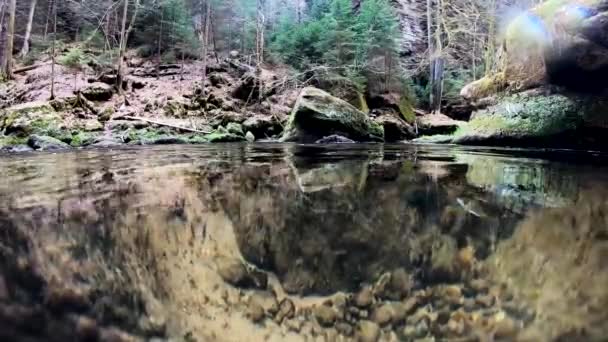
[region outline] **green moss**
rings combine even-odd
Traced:
[[[9,136],[2,136],[4,137],[0,137],[0,148],[5,147],[21,145],[26,145],[27,143],[27,137]]]
[[[208,142],[214,143],[225,142],[238,142],[243,141],[245,140],[244,136],[231,133],[229,132],[217,131],[210,134],[204,136],[204,139]]]
[[[415,122],[416,118],[413,105],[411,103],[406,96],[402,96],[400,99],[399,104],[399,109],[401,114],[403,118],[407,123],[411,124]]]
[[[245,134],[241,125],[237,123],[231,122],[227,124],[226,129],[227,132],[230,133],[237,135],[244,136]]]
[[[87,132],[76,132],[78,133],[72,135],[70,143],[71,146],[76,147],[80,147],[87,146],[93,144],[99,135],[100,134],[96,134]]]

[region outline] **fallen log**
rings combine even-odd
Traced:
[[[143,118],[139,117],[129,116],[123,116],[122,119],[136,121],[140,121],[149,123],[161,126],[172,128],[178,130],[195,133],[204,134],[209,134],[212,132],[207,131],[203,131],[189,128],[178,126],[157,121]]]
[[[29,71],[33,70],[46,65],[50,65],[51,63],[50,61],[49,63],[45,63],[32,65],[20,68],[14,69],[13,72],[15,74],[23,73]]]

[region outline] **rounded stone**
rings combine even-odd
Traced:
[[[372,290],[370,287],[364,287],[360,292],[355,295],[354,301],[356,306],[360,308],[365,308],[369,307],[372,303],[374,298]]]
[[[375,342],[379,340],[380,334],[380,327],[376,323],[369,321],[360,321],[357,327],[356,340],[360,342]]]
[[[320,305],[314,308],[314,315],[319,323],[321,325],[327,327],[333,325],[337,319],[337,312],[332,308],[328,306],[324,305]]]

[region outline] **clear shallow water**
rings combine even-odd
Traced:
[[[62,331],[79,330],[82,318],[95,319],[101,327],[115,326],[130,334],[214,340],[239,340],[237,332],[255,340],[295,340],[316,335],[331,341],[330,330],[345,338],[359,338],[361,321],[376,320],[378,307],[415,298],[418,303],[405,318],[383,326],[379,339],[497,340],[601,340],[608,332],[603,323],[608,318],[605,259],[608,254],[607,156],[599,154],[400,145],[363,145],[321,146],[228,144],[203,146],[170,146],[0,156],[0,225],[5,230],[0,240],[0,296],[5,314],[16,306],[35,307],[65,326]],[[339,313],[329,326],[320,325],[307,299],[358,293],[369,284],[375,290],[373,304],[347,317],[333,300],[330,306]],[[297,313],[285,320],[267,309],[262,324],[251,318],[251,297],[259,292],[294,301]],[[233,273],[223,269],[226,260],[243,260],[249,268],[270,276],[270,281],[230,284]],[[34,333],[24,328],[5,335],[62,336],[49,324]],[[388,291],[382,279],[397,279],[396,274],[407,274],[407,285]],[[67,289],[77,289],[85,303],[65,299]],[[448,285],[460,288],[455,303],[443,292]],[[414,316],[434,312],[425,327]],[[66,324],[61,316],[66,312],[81,318]],[[353,327],[352,334],[337,328],[342,323]],[[304,321],[299,329],[290,329],[291,321]],[[506,321],[514,332],[501,332]],[[488,286],[475,286],[482,279]],[[25,274],[38,280],[23,280]]]

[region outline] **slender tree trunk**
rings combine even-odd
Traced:
[[[47,11],[46,20],[43,38],[46,43],[48,32],[49,24],[51,16],[53,13],[53,5],[55,0],[47,0]]]
[[[9,5],[8,9],[9,19],[7,25],[6,32],[3,31],[2,33],[3,42],[5,42],[4,48],[0,56],[0,78],[12,79],[13,75],[12,72],[13,46],[14,42],[15,24],[16,4],[16,0],[9,0]]]
[[[209,38],[209,33],[211,22],[211,0],[205,0],[205,19],[203,37],[202,66],[202,87],[204,88],[206,83],[207,75],[208,52]]]
[[[434,86],[434,55],[435,53],[433,45],[433,28],[432,5],[432,0],[427,0],[426,2],[427,12],[426,10],[427,24],[427,41],[428,47],[429,69],[429,85],[428,83],[429,91],[429,104],[432,108],[434,101],[434,96],[433,92]]]
[[[57,21],[57,6],[56,2],[59,0],[53,0],[53,32],[52,49],[51,54],[52,52],[51,71],[51,83],[50,98],[52,101],[55,97],[55,70],[56,48],[56,43]]]
[[[31,0],[30,8],[29,13],[27,25],[22,48],[20,52],[20,56],[23,58],[24,57],[28,54],[30,46],[30,41],[33,22],[37,0]]]
[[[117,82],[118,92],[122,94],[123,75],[124,71],[123,70],[123,61],[126,48],[126,28],[128,9],[128,0],[124,0],[123,12],[122,19],[121,28],[120,43],[118,63],[117,70]]]
[[[160,9],[161,13],[160,24],[158,40],[157,53],[157,59],[158,57],[157,64],[157,79],[161,78],[160,77],[161,54],[162,48],[163,25],[164,17],[164,11],[161,5]]]

